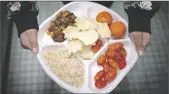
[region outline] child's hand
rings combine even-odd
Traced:
[[[22,47],[26,49],[30,49],[34,54],[37,54],[39,50],[38,42],[37,35],[37,30],[35,29],[31,29],[27,30],[22,33],[21,32],[20,39]]]
[[[132,40],[135,45],[137,51],[140,56],[143,55],[145,49],[148,44],[149,44],[150,40],[150,33],[144,32],[140,32],[136,31],[138,32],[132,32],[131,31],[130,36]]]

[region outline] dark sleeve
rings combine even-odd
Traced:
[[[15,22],[18,32],[18,37],[20,37],[20,34],[29,29],[35,29],[39,30],[39,28],[37,20],[36,13],[32,11],[26,11],[18,13],[13,17],[13,21]]]
[[[20,7],[17,8],[20,9],[16,11],[12,11],[11,6],[14,5],[13,1],[10,5],[10,2],[7,7],[8,7],[8,11],[9,11],[8,13],[10,14],[12,19],[15,23],[18,31],[18,37],[20,37],[20,34],[29,29],[35,29],[39,30],[38,22],[37,21],[38,9],[36,3],[37,2],[30,2],[26,1],[28,2],[19,2],[20,6]]]
[[[149,2],[140,1],[138,2],[128,2],[124,3],[124,8],[126,12],[128,15],[129,28],[129,32],[133,32],[133,31],[137,32],[138,31],[147,32],[151,34],[151,19],[154,15],[159,9],[160,7],[160,2],[155,1]],[[145,4],[146,6],[146,7],[144,6]]]

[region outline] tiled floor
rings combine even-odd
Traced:
[[[152,19],[152,32],[151,39],[152,39],[151,43],[146,50],[145,55],[139,58],[138,62],[135,65],[127,75],[111,94],[167,94],[168,90],[167,91],[168,85],[168,54],[167,52],[169,36],[169,28],[168,26],[169,22],[168,17],[169,19],[168,13],[169,15],[169,2],[163,2],[161,7],[159,11]],[[64,89],[60,87],[49,77],[47,75],[42,68],[39,63],[36,57],[29,51],[21,48],[19,38],[18,40],[16,28],[14,25],[13,32],[12,43],[9,68],[8,85],[7,90],[8,94],[51,94],[66,93],[70,93]],[[60,2],[39,2],[40,11],[38,17],[38,21],[40,25],[45,19],[51,15],[61,7],[64,5]],[[127,20],[127,16],[123,8],[123,2],[114,2],[114,3],[111,8],[112,9],[118,13]]]

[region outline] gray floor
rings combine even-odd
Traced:
[[[163,2],[161,7],[159,11],[152,19],[152,39],[151,43],[146,50],[145,55],[139,58],[138,62],[135,65],[127,75],[112,93],[115,94],[167,94],[168,90],[168,83],[167,85],[168,79],[168,54],[167,52],[169,36],[169,26],[168,28],[169,23],[168,16],[169,12],[169,8],[168,6],[169,2]],[[17,33],[15,25],[13,28],[12,45],[10,55],[9,73],[7,90],[8,94],[51,94],[66,93],[70,93],[57,85],[54,81],[49,78],[40,65],[36,57],[29,51],[21,48],[19,38],[18,40]],[[38,16],[38,21],[40,25],[47,17],[48,17],[54,13],[58,9],[64,5],[60,2],[39,2],[40,12]],[[123,2],[114,2],[114,3],[111,8],[112,9],[118,13],[127,20],[127,16],[123,8]]]

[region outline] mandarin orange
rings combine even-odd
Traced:
[[[96,21],[99,22],[104,23],[102,22],[106,22],[109,26],[111,24],[113,19],[110,13],[106,12],[100,12],[96,17]]]
[[[115,21],[117,22],[113,22],[110,26],[110,29],[111,33],[114,38],[120,38],[124,37],[124,36],[126,32],[126,28],[124,23],[120,21]]]

